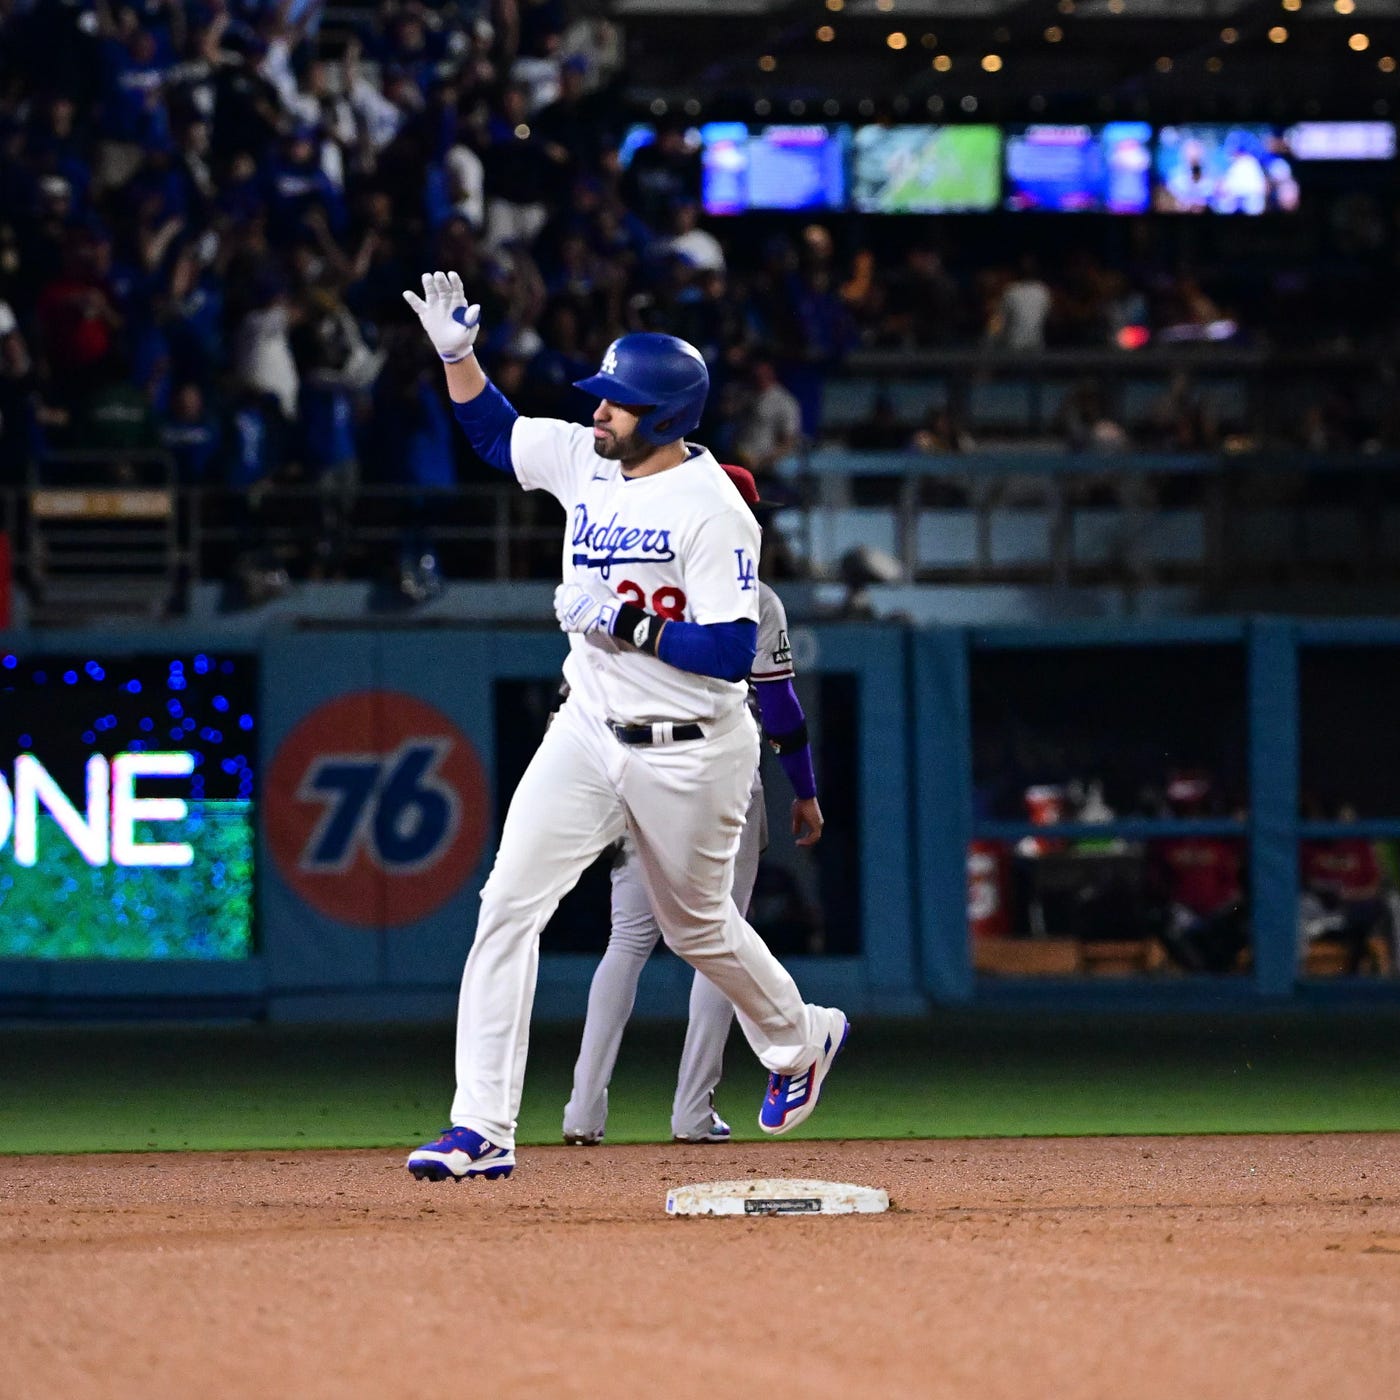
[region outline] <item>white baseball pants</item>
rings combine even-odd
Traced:
[[[464,971],[459,1002],[453,1125],[470,1127],[497,1145],[513,1146],[522,1091],[541,931],[561,899],[599,852],[626,834],[635,847],[650,902],[668,945],[712,982],[734,1005],[744,1035],[767,1070],[795,1074],[814,1062],[840,1013],[803,1003],[794,981],[732,904],[733,865],[758,755],[756,727],[745,706],[706,730],[703,740],[652,746],[623,746],[599,717],[571,697],[550,727],[512,797],[494,867],[484,888],[476,935]]]
[[[612,873],[611,928],[608,944],[591,982],[586,1020],[575,1069],[571,1097],[564,1111],[563,1134],[602,1136],[607,1116],[607,1093],[626,1025],[632,1013],[641,973],[661,936],[635,853],[628,845]],[[673,1135],[698,1136],[709,1130],[713,1094],[722,1076],[724,1052],[734,1015],[732,1003],[699,971],[693,978],[687,1027],[670,1121]],[[766,836],[763,789],[756,776],[735,863],[732,903],[746,917]]]

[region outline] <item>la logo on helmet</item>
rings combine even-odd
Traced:
[[[615,345],[611,345],[607,350],[601,365],[601,372],[605,374],[614,374],[617,370],[617,355]]]

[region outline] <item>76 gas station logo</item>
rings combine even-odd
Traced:
[[[425,868],[441,856],[450,844],[460,821],[461,801],[452,786],[441,779],[440,769],[452,746],[447,739],[410,740],[388,755],[330,754],[317,758],[306,771],[296,795],[304,801],[324,803],[323,816],[311,833],[297,864],[302,871],[344,872],[360,852],[382,868],[404,874]]]
[[[485,772],[471,742],[446,714],[415,696],[395,691],[356,691],[328,702],[302,719],[280,743],[270,766],[264,797],[268,845],[282,879],[304,902],[340,922],[367,927],[399,926],[427,916],[451,899],[475,870],[485,842],[489,813]]]

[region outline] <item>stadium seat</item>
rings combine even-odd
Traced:
[[[1029,567],[1048,565],[1052,555],[1052,520],[1049,512],[1042,510],[1023,510],[995,509],[990,512],[990,542],[991,562],[994,567]]]
[[[899,553],[897,526],[894,510],[886,508],[856,508],[825,509],[814,511],[812,521],[812,563],[823,572],[834,573],[843,555],[850,550],[863,546],[879,550],[896,557]]]
[[[1303,515],[1303,555],[1309,562],[1347,563],[1359,558],[1364,549],[1363,523],[1359,511],[1346,508],[1327,508],[1314,506]]]
[[[876,382],[865,379],[832,378],[827,380],[823,388],[821,416],[823,429],[828,432],[842,432],[869,415],[876,396]]]
[[[1160,376],[1149,379],[1127,379],[1122,382],[1119,391],[1119,410],[1123,425],[1131,430],[1144,428],[1150,420],[1153,407],[1169,389],[1168,381]]]
[[[878,399],[883,395],[892,403],[897,420],[912,429],[919,424],[930,410],[946,407],[949,398],[947,380],[931,377],[883,381],[867,378],[832,378],[825,383],[822,399],[822,430],[829,434],[840,434],[870,417]]]
[[[1204,524],[1199,511],[1175,510],[1157,512],[1135,519],[1127,513],[1116,509],[1100,510],[1082,509],[1072,512],[1071,533],[1074,563],[1085,565],[1107,565],[1127,557],[1143,563],[1162,564],[1200,563],[1204,556]]]
[[[963,509],[925,510],[917,517],[915,566],[920,569],[969,569],[977,566],[977,520],[975,511]]]
[[[1245,427],[1249,420],[1249,394],[1246,382],[1239,378],[1203,380],[1200,385],[1201,396],[1223,430],[1237,431]]]
[[[1024,434],[1031,432],[1035,425],[1032,382],[1028,380],[991,380],[971,385],[968,396],[968,421],[972,431]]]
[[[1232,515],[1229,551],[1237,559],[1252,562],[1277,562],[1290,558],[1294,551],[1295,536],[1293,511],[1280,508],[1257,508],[1238,511]]]

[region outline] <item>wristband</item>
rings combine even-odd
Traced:
[[[619,604],[610,630],[614,637],[625,642],[650,655],[656,655],[656,645],[665,620],[633,604],[624,602]]]

